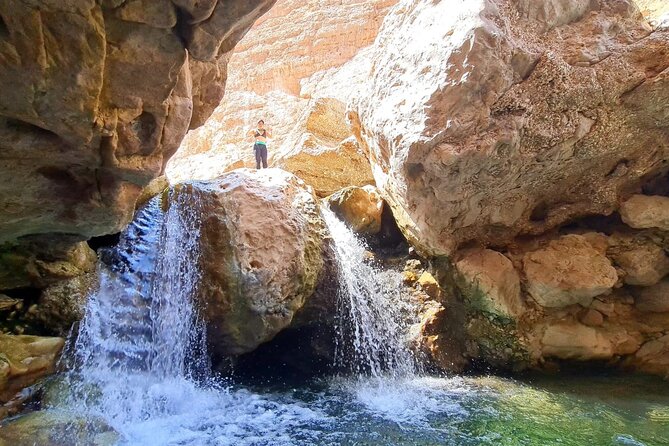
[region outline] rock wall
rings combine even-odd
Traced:
[[[64,233],[83,239],[119,231],[131,218],[137,196],[150,180],[159,175],[189,129],[201,125],[222,99],[229,55],[237,42],[260,16],[272,6],[275,0],[230,1],[148,0],[106,0],[30,1],[8,0],[0,4],[0,140],[0,243],[33,234]]]
[[[384,16],[396,0],[378,0],[363,2],[358,0],[301,2],[294,0],[279,0],[269,13],[261,18],[238,46],[230,62],[231,74],[226,98],[206,125],[188,135],[167,170],[172,181],[213,178],[225,171],[242,166],[255,167],[251,140],[245,134],[262,118],[273,128],[274,135],[269,144],[270,164],[294,172],[314,187],[322,197],[348,185],[363,185],[373,182],[368,162],[353,139],[347,140],[352,134],[344,119],[345,106],[356,85],[361,83],[370,67],[368,46],[373,43]]]
[[[431,255],[452,254],[460,246],[473,243],[502,247],[521,235],[538,235],[584,215],[609,215],[618,209],[620,199],[638,191],[651,177],[665,174],[669,157],[669,121],[666,108],[669,91],[669,29],[651,27],[631,1],[480,0],[460,3],[404,0],[387,16],[374,47],[372,75],[349,110],[356,135],[371,157],[376,182],[388,200],[406,235],[422,252]]]
[[[403,0],[389,13],[373,47],[371,75],[348,108],[354,132],[372,162],[375,179],[405,235],[424,257],[432,257],[432,269],[443,291],[427,307],[418,337],[420,348],[442,368],[462,368],[458,355],[470,363],[515,370],[530,368],[550,369],[571,362],[594,362],[669,376],[668,320],[666,282],[669,271],[667,216],[669,188],[669,116],[666,105],[669,93],[669,31],[662,22],[663,6],[656,2],[639,2],[650,24],[632,1],[556,1],[484,0],[456,3]]]

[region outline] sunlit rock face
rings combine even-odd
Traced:
[[[664,0],[635,0],[635,2],[641,10],[644,15],[654,24],[669,24],[669,3]]]
[[[370,184],[373,180],[369,163],[355,141],[345,119],[345,105],[370,70],[369,46],[373,43],[385,14],[397,0],[378,0],[363,2],[356,0],[334,1],[315,1],[279,0],[269,13],[263,16],[239,44],[230,62],[230,76],[225,100],[203,127],[189,134],[175,157],[168,166],[167,173],[173,181],[191,178],[208,179],[238,166],[255,167],[252,140],[245,135],[262,118],[273,128],[274,136],[269,145],[270,165],[292,171],[315,188],[321,197],[347,186]]]
[[[406,236],[426,254],[451,254],[462,244],[473,241],[490,246],[504,246],[519,235],[540,234],[576,218],[596,214],[609,215],[617,209],[621,198],[638,190],[646,178],[664,172],[669,153],[669,121],[665,106],[669,97],[669,29],[651,27],[631,1],[480,0],[463,2],[430,2],[402,0],[388,15],[376,41],[370,79],[355,99],[349,113],[360,141],[370,155],[376,182],[388,200]]]
[[[0,243],[30,234],[65,233],[85,239],[97,235],[118,232],[131,218],[137,196],[145,185],[160,173],[188,130],[201,124],[219,103],[223,95],[228,57],[234,46],[259,16],[271,7],[275,0],[228,1],[106,0],[31,1],[7,0],[0,5],[0,132]]]
[[[187,183],[175,186],[177,194],[187,194],[201,213],[200,254],[201,281],[198,296],[203,318],[207,323],[207,333],[213,354],[236,355],[252,351],[290,325],[296,312],[301,309],[313,295],[324,268],[324,226],[315,197],[301,180],[290,173],[277,169],[256,170],[240,169],[211,181]]]

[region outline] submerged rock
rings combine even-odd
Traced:
[[[314,292],[324,265],[324,224],[320,216],[317,200],[302,181],[290,173],[276,169],[254,170],[240,169],[208,182],[196,182],[175,186],[176,193],[189,195],[201,211],[202,225],[200,240],[201,287],[198,295],[212,350],[217,354],[234,355],[250,352],[291,324],[296,312],[302,308]]]
[[[0,446],[32,446],[36,445],[45,446],[79,445],[102,446],[111,446],[117,444],[120,438],[119,434],[110,426],[101,419],[77,416],[68,413],[52,410],[48,411],[41,411],[22,416],[1,426]]]
[[[53,372],[59,355],[64,345],[64,339],[56,337],[18,336],[0,334],[0,402],[8,401],[19,390],[32,384],[42,377]]]

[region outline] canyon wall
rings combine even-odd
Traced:
[[[472,360],[506,369],[547,368],[569,361],[596,361],[669,376],[669,301],[665,278],[669,272],[666,217],[669,202],[669,30],[664,23],[665,6],[657,2],[639,2],[645,14],[632,1],[483,0],[457,3],[402,0],[388,15],[374,45],[369,79],[354,97],[348,111],[355,135],[370,158],[376,183],[389,203],[402,231],[423,256],[432,258],[434,271],[446,291],[442,321],[430,323],[445,332],[464,331],[464,355]]]
[[[272,6],[274,0],[233,1],[145,0],[108,0],[28,1],[8,0],[0,4],[0,147],[0,244],[36,234],[65,234],[79,240],[119,231],[131,218],[137,197],[144,186],[160,173],[188,130],[202,125],[223,97],[229,55],[237,42],[260,16]]]
[[[269,144],[270,164],[293,172],[315,187],[319,195],[326,195],[351,184],[367,184],[373,181],[367,160],[360,151],[345,121],[345,105],[358,85],[362,83],[370,67],[368,46],[373,43],[384,16],[396,0],[379,0],[364,2],[357,0],[335,1],[312,1],[279,0],[274,8],[260,19],[238,46],[230,61],[230,74],[227,97],[204,126],[188,135],[166,171],[172,180],[213,178],[231,168],[255,166],[252,140],[245,135],[263,118],[275,133]]]
[[[574,219],[590,215],[609,215],[617,210],[620,199],[639,190],[652,177],[665,174],[669,153],[668,122],[666,107],[669,91],[668,30],[651,28],[631,1],[545,1],[537,2],[507,1],[479,1],[462,3],[458,8],[447,2],[402,1],[387,18],[375,46],[371,76],[352,105],[350,114],[361,143],[370,155],[377,184],[383,190],[408,238],[423,252],[430,255],[452,254],[459,246],[474,243],[503,247],[518,236],[541,234]]]

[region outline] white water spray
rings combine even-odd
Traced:
[[[377,378],[383,377],[398,378],[413,376],[416,371],[416,367],[413,355],[407,346],[407,315],[411,313],[410,303],[403,299],[400,291],[401,277],[398,272],[377,268],[369,258],[368,248],[328,207],[322,206],[322,215],[334,240],[336,261],[338,266],[340,284],[338,310],[339,347],[337,353],[337,362],[352,369],[358,374],[371,376]]]
[[[152,200],[138,215],[123,235],[117,247],[107,253],[109,264],[100,263],[100,289],[90,296],[86,312],[74,348],[76,368],[68,376],[72,390],[67,404],[100,416],[117,426],[164,415],[175,408],[170,408],[166,398],[155,395],[157,384],[165,380],[186,382],[193,379],[195,372],[207,376],[203,326],[198,321],[192,302],[199,278],[198,261],[199,216],[196,209],[183,203],[183,198],[176,196],[166,214],[161,213],[159,198]]]

